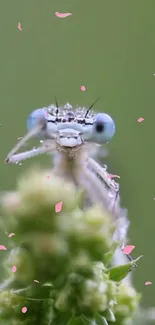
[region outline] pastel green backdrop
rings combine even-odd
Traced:
[[[98,0],[94,1],[70,0],[13,0],[15,1],[1,0],[0,5],[0,121],[2,125],[0,129],[0,190],[14,189],[17,176],[24,170],[39,160],[41,165],[49,165],[51,159],[47,157],[26,162],[21,166],[4,165],[4,157],[16,142],[26,131],[26,117],[33,109],[52,104],[55,94],[62,105],[68,101],[73,104],[90,105],[98,96],[102,97],[95,107],[96,111],[104,111],[110,114],[115,119],[117,129],[116,134],[109,146],[110,155],[105,161],[110,172],[120,175],[122,202],[128,209],[131,222],[130,233],[130,243],[136,246],[132,256],[144,255],[139,267],[134,271],[134,282],[138,290],[144,294],[143,301],[144,306],[154,306],[155,302],[154,276],[155,272],[154,252],[155,242],[155,173],[154,169],[155,163],[155,40],[155,0]],[[62,19],[55,17],[55,11],[62,12],[71,12],[72,16]],[[1,232],[0,239],[0,244],[6,244],[6,238]],[[22,33],[16,28],[20,21],[23,29]],[[87,90],[83,93],[80,89],[81,85],[85,85]],[[145,287],[145,281],[152,281],[152,285]],[[139,117],[145,118],[141,124],[136,121]],[[5,252],[0,251],[0,259]]]

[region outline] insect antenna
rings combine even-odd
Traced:
[[[91,104],[91,105],[87,110],[85,115],[84,118],[86,118],[88,114],[91,109],[96,103],[100,98],[101,97],[97,98],[93,104]]]

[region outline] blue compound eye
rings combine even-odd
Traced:
[[[39,108],[41,109],[37,109],[32,112],[29,116],[27,120],[27,125],[28,131],[29,131],[37,125],[41,120],[45,120],[45,125],[44,123],[43,130],[47,129],[46,128],[46,121],[47,113],[45,109]]]
[[[112,118],[107,114],[103,113],[100,113],[96,115],[96,117],[95,121],[93,125],[92,136],[93,141],[98,143],[101,144],[108,142],[113,136],[115,132],[115,124]]]

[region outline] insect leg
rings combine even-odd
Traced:
[[[33,149],[28,151],[22,152],[18,154],[12,155],[10,156],[9,160],[6,160],[6,163],[16,163],[21,161],[26,160],[28,159],[42,154],[49,153],[55,149],[55,144],[53,143],[49,144],[51,145],[46,145],[46,144],[40,147],[36,148]]]
[[[28,140],[34,136],[36,136],[42,128],[45,122],[43,121],[45,120],[40,120],[36,127],[35,127],[24,136],[15,146],[10,152],[7,156],[5,160],[5,162],[7,162],[8,163],[11,157],[25,144]]]

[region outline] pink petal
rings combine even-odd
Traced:
[[[14,233],[11,233],[7,236],[10,237],[11,237],[15,235]]]
[[[18,30],[21,31],[22,31],[22,28],[20,23],[18,23]]]
[[[34,280],[34,282],[39,283],[39,281],[38,280]]]
[[[72,15],[72,13],[65,13],[55,12],[55,15],[60,18],[64,18]]]
[[[27,311],[27,307],[23,307],[22,310],[23,313],[26,313]]]
[[[137,121],[140,123],[145,119],[141,117],[140,118],[139,117]]]
[[[12,272],[16,272],[17,269],[16,266],[13,266],[12,268]]]
[[[135,247],[136,246],[131,245],[127,245],[125,248],[124,246],[123,253],[127,255],[131,253]]]
[[[81,91],[85,91],[86,89],[86,87],[85,86],[81,86],[80,90],[81,88]]]
[[[0,245],[0,250],[6,250],[6,247],[4,245]]]
[[[50,176],[47,176],[48,179],[50,179]]]
[[[61,211],[63,202],[60,202],[56,204],[55,207],[55,212],[60,212]]]
[[[109,173],[108,178],[120,178],[120,176],[115,174],[110,174]]]
[[[149,285],[153,283],[149,281],[148,281],[144,283],[146,284],[144,285]]]

